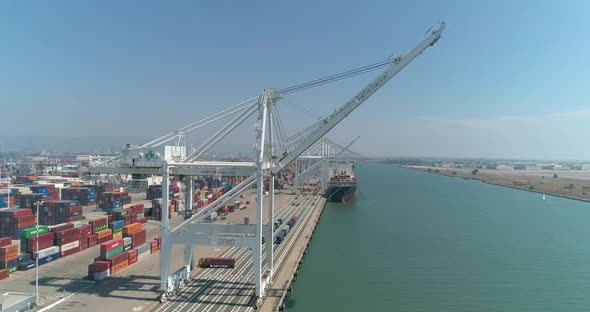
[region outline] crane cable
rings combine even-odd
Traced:
[[[387,60],[368,65],[336,74],[322,78],[317,79],[279,90],[280,93],[285,95],[297,92],[329,83],[337,81],[373,71],[378,69],[400,61],[402,57],[397,57],[393,59],[388,58]]]

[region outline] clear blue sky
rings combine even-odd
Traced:
[[[333,137],[342,144],[360,134],[356,149],[372,155],[455,156],[590,159],[590,145],[587,138],[590,131],[590,2],[584,1],[181,1],[47,1],[39,2],[3,1],[0,5],[0,84],[1,122],[4,134],[42,134],[64,136],[133,135],[156,136],[257,95],[265,87],[283,87],[381,60],[394,53],[407,52],[423,39],[425,31],[443,18],[448,24],[442,39],[418,58],[334,130]],[[290,102],[321,115],[332,111],[364,86],[375,73],[286,98]],[[313,121],[286,107],[281,109],[289,129],[302,128]],[[235,140],[251,145],[253,129],[250,123]]]

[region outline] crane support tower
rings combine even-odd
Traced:
[[[168,228],[168,213],[163,212],[161,224],[162,240],[160,282],[162,294],[160,300],[165,301],[174,296],[189,278],[193,260],[193,245],[211,245],[249,248],[252,252],[255,277],[255,294],[258,303],[262,299],[274,273],[272,243],[261,244],[263,233],[272,238],[273,231],[274,193],[274,176],[322,139],[326,134],[385,84],[414,59],[439,40],[446,24],[442,21],[439,26],[431,31],[429,36],[408,53],[379,63],[377,67],[366,67],[361,71],[350,71],[348,76],[336,75],[284,89],[266,89],[258,96],[244,102],[139,146],[128,146],[124,153],[90,169],[89,174],[162,174],[162,206],[164,210],[169,204],[168,188],[171,176],[184,176],[191,186],[193,177],[201,175],[209,175],[248,176],[248,178],[173,229]],[[324,118],[313,127],[308,134],[279,156],[274,156],[273,145],[273,110],[282,96],[365,72],[382,67],[386,68],[359,92],[332,114]],[[259,113],[255,128],[255,145],[256,157],[255,162],[215,162],[198,160],[205,152],[255,113]],[[247,189],[255,183],[257,187],[256,224],[220,224],[199,222],[207,215],[219,208],[234,196]],[[178,143],[185,134],[228,116],[235,117],[190,153],[185,148],[177,146],[162,146],[167,142],[177,139]],[[174,244],[185,245],[184,252],[185,265],[170,275],[172,248]],[[269,224],[263,225],[263,182],[265,177],[269,177]],[[265,246],[268,268],[266,278],[262,278],[262,258],[263,246]],[[188,200],[188,208],[192,209],[192,200]],[[322,155],[326,154],[324,141]]]

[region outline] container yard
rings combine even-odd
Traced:
[[[12,291],[30,291],[31,275],[35,270],[38,260],[41,280],[46,278],[50,271],[51,279],[62,279],[60,271],[69,278],[72,289],[85,289],[85,296],[96,297],[89,290],[95,287],[87,282],[103,284],[111,278],[115,284],[118,278],[123,278],[132,272],[138,273],[146,265],[134,266],[147,260],[153,268],[158,267],[159,257],[149,258],[153,254],[158,254],[161,249],[161,236],[157,220],[150,219],[147,215],[148,209],[153,216],[161,210],[161,199],[146,201],[145,196],[113,192],[102,192],[103,198],[109,198],[114,194],[120,198],[129,197],[138,199],[123,207],[103,211],[98,202],[93,206],[83,206],[76,200],[66,200],[48,199],[41,204],[39,210],[39,222],[45,224],[35,227],[35,216],[32,208],[13,208],[0,210],[3,215],[3,228],[9,229],[15,236],[0,238],[0,275],[4,284],[10,286]],[[244,218],[255,220],[255,209],[248,209],[247,203],[256,202],[255,192],[246,192],[227,205],[222,206],[206,216],[202,222],[213,223],[221,222],[221,215],[224,221],[243,222]],[[193,274],[195,278],[203,274],[210,274],[216,269],[237,270],[243,261],[241,257],[227,257],[208,246],[197,247],[200,255],[204,250],[210,250],[209,255],[195,260],[195,269]],[[274,221],[274,229],[283,242],[292,230],[297,223],[297,216],[285,215]],[[171,224],[178,224],[184,219],[176,207],[186,194],[181,193],[182,199],[170,201],[169,216]],[[204,191],[201,197],[201,190],[195,191],[199,196],[193,198],[196,211],[198,203],[222,195],[225,189]],[[42,295],[46,301],[41,307],[50,305],[60,300],[52,300],[51,293],[60,288],[54,285],[41,285]],[[280,195],[277,199],[282,206],[279,210],[301,208],[293,205],[294,195]],[[150,302],[152,310],[158,308],[158,292],[152,292],[150,298],[140,297],[145,299],[143,303]],[[117,306],[123,302],[111,297],[112,305]],[[17,227],[5,227],[4,224],[17,224]],[[144,207],[153,203],[157,207]],[[224,249],[223,253],[231,252],[231,249]],[[76,311],[75,304],[70,311]],[[247,280],[252,276],[243,275]],[[75,194],[85,193],[76,190]],[[134,309],[130,307],[121,311]]]

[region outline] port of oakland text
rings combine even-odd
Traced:
[[[378,77],[377,80],[372,83],[359,94],[356,98],[356,102],[359,103],[363,102],[366,98],[370,95],[387,80],[387,74],[385,73]]]

